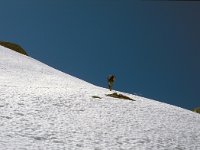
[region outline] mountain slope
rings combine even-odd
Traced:
[[[20,53],[28,56],[27,52],[19,45],[14,43],[2,41],[0,41],[0,45],[1,45],[5,47],[13,50]]]
[[[200,107],[198,107],[192,110],[195,111],[193,112],[200,113]]]
[[[32,58],[20,54],[0,46],[0,132],[0,149],[59,149],[97,149],[132,149],[136,150],[149,149],[189,149],[194,150],[200,149],[200,115],[184,109],[134,95],[122,93],[137,101],[132,101],[107,97],[106,94],[110,94],[109,90],[96,86],[52,68]],[[100,99],[94,98],[94,96],[102,97]]]

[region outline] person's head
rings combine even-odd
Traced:
[[[114,75],[110,76],[114,79],[115,79],[115,76]]]
[[[109,82],[114,82],[115,80],[115,76],[114,75],[110,75],[108,79]]]

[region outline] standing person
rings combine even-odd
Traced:
[[[107,79],[109,90],[110,88],[110,92],[112,90],[113,84],[115,80],[115,76],[113,75],[109,75]]]

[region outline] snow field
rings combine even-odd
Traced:
[[[137,101],[122,100],[105,96],[111,91],[96,86],[64,73],[50,67],[32,58],[22,55],[0,46],[0,150],[22,149],[35,150],[39,149],[46,150],[59,150],[63,149],[70,150],[78,149],[83,150],[118,150],[116,149],[125,150],[157,150],[172,150],[176,149],[187,150],[196,150],[200,149],[200,115],[178,107],[126,93],[124,93]],[[92,96],[98,96],[103,99],[92,98]]]

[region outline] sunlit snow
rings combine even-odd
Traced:
[[[69,75],[52,68],[34,59],[0,46],[0,149],[5,150],[20,149],[35,150],[39,149],[44,150],[78,149],[83,150],[116,150],[120,149],[131,150],[171,150],[175,149],[184,150],[200,150],[200,115],[184,109],[156,101],[125,93],[122,93],[137,101],[132,101],[108,97],[105,95],[112,93],[107,89],[101,88]],[[101,98],[93,98],[97,96]]]

